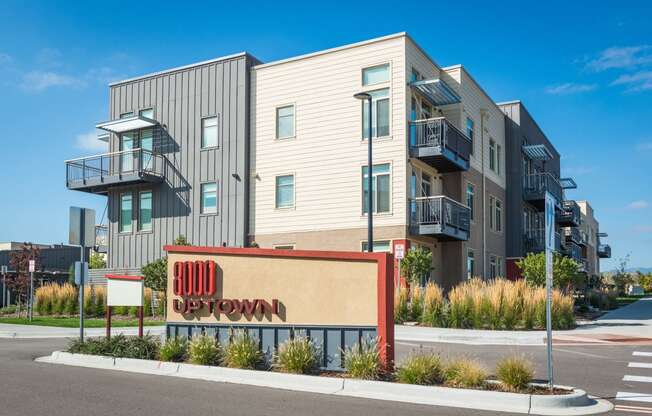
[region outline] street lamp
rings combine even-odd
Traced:
[[[367,168],[368,178],[368,234],[367,244],[368,252],[373,252],[373,215],[372,174],[373,167],[372,160],[372,97],[369,93],[363,92],[354,94],[354,98],[363,101],[368,101],[368,164]]]

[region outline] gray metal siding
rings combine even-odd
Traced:
[[[213,62],[112,86],[110,94],[110,118],[116,119],[125,112],[154,108],[155,117],[164,127],[164,132],[154,135],[154,150],[164,155],[168,161],[166,179],[163,184],[111,189],[108,195],[109,229],[108,268],[130,268],[139,267],[164,255],[162,247],[173,242],[177,236],[184,235],[192,245],[220,246],[224,243],[230,246],[245,246],[248,231],[247,204],[249,139],[248,135],[249,113],[248,105],[249,85],[249,68],[256,63],[248,54],[223,61]],[[138,191],[151,189],[153,193],[152,232],[137,232]],[[122,192],[133,192],[134,231],[124,234],[118,233],[119,197]],[[218,182],[218,215],[200,215],[200,184],[206,182]],[[210,116],[218,116],[218,148],[201,150],[201,119]],[[112,151],[119,151],[119,137],[113,134],[110,143]]]

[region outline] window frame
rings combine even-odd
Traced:
[[[206,181],[200,183],[200,190],[199,194],[200,202],[199,207],[200,205],[200,216],[214,216],[219,215],[219,185],[218,181]],[[215,197],[216,201],[215,206],[215,212],[206,212],[204,204],[204,187],[207,185],[215,185]]]
[[[274,107],[275,134],[275,140],[279,140],[279,141],[292,139],[296,138],[296,103],[287,103],[285,104],[278,105]],[[292,109],[292,134],[288,136],[279,136],[279,109],[289,108],[290,106]]]
[[[496,141],[490,137],[489,142],[489,169],[494,172],[496,172]]]
[[[388,183],[389,187],[388,193],[389,197],[388,206],[388,211],[377,212],[375,209],[372,215],[392,215],[393,211],[393,186],[392,182],[393,172],[393,164],[390,162],[380,162],[374,164],[374,166],[388,165],[388,172],[374,175],[377,177],[379,175],[388,175],[389,179]],[[361,206],[362,217],[366,217],[368,214],[364,210],[364,206],[366,202],[365,192],[366,179],[364,175],[364,168],[368,166],[366,165],[361,165],[360,172],[360,184]],[[376,186],[376,190],[379,189],[375,178],[371,184]],[[375,206],[377,208],[379,204],[376,198],[374,198]],[[374,176],[372,167],[371,172],[372,176]]]
[[[467,206],[470,208],[470,219],[471,223],[475,223],[475,184],[469,181],[466,181],[466,187],[465,194]],[[468,206],[469,196],[469,187],[470,186],[472,191],[471,194],[471,199],[472,205]]]
[[[466,273],[467,280],[471,280],[474,277],[476,260],[475,257],[475,252],[472,248],[467,248],[466,265],[467,270]],[[469,268],[469,259],[471,259],[471,263],[472,267],[470,271]]]
[[[368,87],[377,85],[386,84],[390,83],[391,79],[391,72],[392,68],[391,66],[391,62],[387,61],[381,63],[370,65],[369,66],[361,67],[360,74],[360,84],[364,87]],[[387,68],[387,78],[386,80],[370,83],[365,84],[365,71],[370,69],[384,67],[385,65]]]
[[[474,154],[475,138],[475,122],[473,118],[469,116],[466,116],[465,127],[465,133],[470,140],[471,140],[471,145],[470,154],[472,155]],[[470,128],[471,126],[470,132],[471,130],[471,135],[469,135],[469,121],[471,124]]]
[[[220,139],[219,130],[220,122],[219,117],[216,113],[215,115],[211,115],[205,116],[200,118],[200,150],[204,150],[217,149],[219,148],[219,137]],[[215,145],[209,146],[204,146],[204,125],[205,121],[211,119],[215,119],[215,128],[216,130]]]
[[[392,253],[393,251],[393,240],[391,239],[381,239],[375,240],[374,238],[373,242],[374,246],[374,253],[378,252],[379,253]],[[377,243],[383,243],[385,242],[389,243],[388,244],[388,250],[386,251],[376,251],[375,247],[377,246]],[[368,244],[368,240],[361,240],[360,243],[360,251],[363,252],[367,252],[367,250],[365,246]]]
[[[155,107],[151,106],[149,107],[142,108],[138,110],[138,115],[141,116],[143,115],[141,114],[145,111],[151,110],[152,112],[152,117],[145,117],[155,121],[156,114]]]
[[[494,279],[498,278],[497,271],[498,271],[497,266],[497,256],[490,254],[489,259],[489,269],[490,273],[489,278]]]
[[[138,202],[137,229],[137,233],[149,233],[153,232],[153,222],[154,214],[153,216],[154,208],[154,192],[150,189],[145,190],[138,190]],[[150,195],[150,201],[151,205],[150,210],[150,229],[142,229],[142,195],[147,193],[151,194]]]
[[[498,233],[502,233],[503,229],[503,201],[498,198],[494,198],[494,231]]]
[[[502,161],[501,163],[502,157],[501,158],[502,152],[502,145],[498,143],[496,145],[496,163],[497,169],[496,171],[497,175],[501,176],[502,174]]]
[[[392,112],[391,89],[388,85],[387,87],[373,89],[366,92],[372,95],[372,113],[371,117],[373,122],[372,127],[371,138],[375,140],[391,139],[392,135]],[[378,106],[381,101],[387,101],[387,112],[388,116],[387,125],[388,130],[387,135],[378,136]],[[368,127],[364,115],[368,108],[367,100],[363,100],[361,103],[361,142],[366,142],[367,138],[365,137]],[[380,91],[383,91],[387,89],[387,96],[379,98],[375,98],[373,94]],[[374,112],[376,116],[374,119]]]
[[[279,210],[281,211],[288,210],[292,210],[296,208],[296,175],[293,171],[292,173],[287,173],[279,174],[274,176],[274,204],[275,210]],[[285,206],[278,206],[278,196],[279,192],[278,182],[278,178],[285,177],[289,177],[290,175],[292,178],[292,204]]]
[[[124,235],[133,234],[134,209],[133,192],[129,191],[127,192],[123,192],[119,194],[118,225],[118,233]],[[123,229],[123,197],[128,196],[131,198],[131,206],[130,210],[131,214],[131,218],[129,218],[129,230]]]

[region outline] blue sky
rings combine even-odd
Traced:
[[[562,155],[562,173],[575,178],[580,188],[569,193],[570,198],[590,200],[613,249],[613,259],[602,263],[603,271],[613,267],[617,259],[631,252],[631,266],[652,266],[652,91],[652,2],[541,2],[536,7],[522,2],[423,2],[351,2],[329,5],[307,2],[209,2],[187,6],[185,2],[156,2],[156,6],[137,2],[29,2],[5,0],[0,10],[0,175],[3,193],[0,205],[0,241],[66,242],[68,209],[70,205],[94,207],[100,218],[105,206],[105,198],[65,190],[65,159],[102,152],[94,140],[94,125],[108,117],[108,82],[245,50],[265,62],[406,30],[441,66],[463,63],[496,101],[522,99]]]

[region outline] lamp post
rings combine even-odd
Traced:
[[[361,92],[354,94],[354,98],[363,101],[368,101],[368,162],[367,171],[368,175],[367,179],[368,183],[368,235],[367,244],[368,252],[373,252],[373,196],[372,192],[373,188],[373,178],[372,173],[373,169],[372,156],[372,96],[368,93]]]

